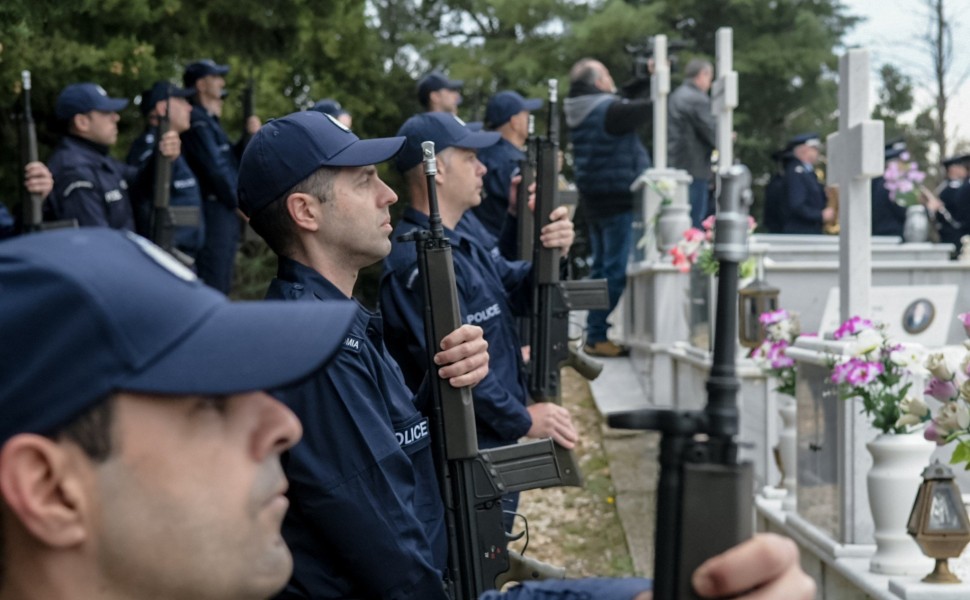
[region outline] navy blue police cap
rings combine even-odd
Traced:
[[[460,91],[463,86],[463,80],[451,80],[438,71],[433,71],[422,77],[417,86],[418,99],[421,104],[427,106],[431,93],[443,89],[447,89],[455,91]]]
[[[503,91],[491,96],[486,108],[485,123],[489,129],[495,129],[506,123],[514,116],[523,111],[534,111],[540,109],[543,104],[543,100],[535,98],[526,98],[514,91]]]
[[[16,433],[53,433],[116,391],[168,395],[222,395],[277,388],[310,375],[331,357],[342,341],[356,310],[353,302],[230,302],[225,296],[203,284],[194,274],[152,243],[132,233],[104,228],[60,229],[0,243],[0,374],[0,445]]]
[[[310,110],[311,110],[337,117],[342,115],[349,114],[346,110],[344,110],[339,102],[333,99],[329,99],[318,100]]]
[[[885,146],[884,154],[885,160],[888,160],[897,158],[907,151],[907,146],[905,141],[902,137],[889,142]]]
[[[195,90],[176,86],[167,81],[157,81],[152,87],[141,94],[141,100],[140,109],[143,115],[149,114],[155,107],[158,102],[164,100],[169,97],[177,97],[186,98],[195,94]]]
[[[407,120],[398,131],[398,135],[406,138],[403,150],[398,154],[396,164],[399,171],[403,173],[420,164],[423,159],[421,143],[425,141],[434,141],[436,154],[450,147],[477,149],[488,147],[497,143],[502,136],[497,132],[472,131],[462,120],[450,113],[442,112],[419,113]]]
[[[792,137],[788,142],[786,146],[786,150],[791,150],[798,146],[805,144],[818,148],[821,148],[822,144],[821,139],[819,134],[814,132],[806,132]]]
[[[101,86],[94,83],[86,82],[71,84],[63,89],[56,100],[55,109],[55,116],[62,121],[70,120],[73,116],[93,111],[109,112],[117,112],[125,108],[130,103],[127,99],[109,97],[106,91]]]
[[[215,63],[212,59],[202,59],[187,66],[183,75],[183,85],[188,88],[193,88],[197,80],[207,76],[214,75],[225,76],[229,71],[229,66]]]
[[[242,157],[239,170],[238,193],[240,208],[248,217],[276,200],[321,167],[356,167],[381,163],[395,156],[404,144],[404,137],[362,140],[332,116],[314,111],[303,111],[267,122],[250,140]]]
[[[941,161],[944,167],[949,167],[955,165],[961,164],[966,165],[970,164],[970,154],[962,154],[948,157]]]

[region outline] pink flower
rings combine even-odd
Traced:
[[[904,161],[909,161],[911,158],[910,152],[905,151],[900,154],[900,159]]]
[[[691,267],[691,262],[679,246],[675,246],[669,250],[669,254],[672,256],[673,264],[680,272],[685,273],[690,271]]]
[[[783,309],[778,309],[778,310],[762,313],[759,317],[759,322],[763,325],[768,325],[776,323],[789,318],[789,314],[787,310]]]
[[[855,335],[867,329],[870,329],[874,326],[872,322],[859,316],[853,316],[839,327],[833,334],[835,340],[839,340],[848,335]]]
[[[712,231],[714,227],[716,218],[713,214],[702,221],[702,226],[704,230],[708,231]]]
[[[696,228],[692,227],[685,231],[683,236],[685,241],[693,243],[697,243],[703,241],[705,237],[704,232]]]
[[[772,344],[767,350],[766,357],[770,364],[771,368],[778,369],[790,367],[794,367],[794,360],[787,356],[785,352],[789,345],[787,341],[782,340]]]
[[[951,381],[945,381],[934,377],[929,382],[923,393],[940,401],[946,401],[954,399],[958,393],[957,386]]]
[[[852,358],[846,362],[836,365],[831,376],[831,382],[838,384],[848,384],[852,386],[861,386],[869,384],[885,371],[885,369],[881,362],[869,362],[856,358]]]
[[[936,427],[935,423],[932,421],[930,421],[924,430],[924,438],[929,441],[936,443],[938,445],[945,445],[945,437],[940,436],[940,434]]]

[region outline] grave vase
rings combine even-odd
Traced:
[[[782,422],[782,428],[779,434],[778,450],[779,466],[783,476],[778,486],[785,490],[786,494],[782,502],[783,511],[794,512],[796,508],[796,502],[797,492],[796,488],[797,476],[796,470],[797,464],[797,431],[796,427],[797,403],[795,398],[786,394],[778,393],[778,400],[779,412]]]
[[[929,234],[929,220],[925,209],[922,205],[919,204],[907,207],[903,233],[903,238],[906,243],[918,243],[927,241]]]
[[[936,444],[925,440],[921,432],[904,434],[881,434],[866,446],[873,458],[873,465],[867,476],[867,489],[874,527],[874,535],[877,549],[870,561],[870,570],[875,573],[894,575],[921,575],[932,569],[934,562],[923,554],[913,539],[907,534],[906,525],[919,487],[922,481],[921,473],[928,463]]]
[[[683,238],[683,234],[691,227],[690,206],[676,202],[660,205],[656,226],[656,234],[657,248],[663,256],[667,256],[670,250]]]

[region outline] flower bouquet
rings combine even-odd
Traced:
[[[673,265],[682,272],[689,272],[693,264],[697,264],[706,275],[717,275],[719,264],[713,253],[713,248],[715,216],[710,216],[702,222],[702,229],[692,227],[685,231],[682,239],[669,252],[673,259]],[[739,277],[743,279],[753,276],[755,271],[755,263],[753,259],[749,258],[739,265]],[[756,219],[748,215],[748,233],[753,232],[757,225]]]
[[[918,164],[913,160],[908,152],[903,152],[898,159],[888,161],[884,175],[884,187],[889,193],[890,199],[901,206],[913,206],[919,203],[920,187],[926,176],[925,172],[919,170]]]
[[[922,402],[915,395],[909,394],[912,384],[911,377],[924,374],[924,356],[920,350],[895,343],[887,337],[885,325],[855,316],[839,326],[834,335],[835,339],[849,342],[844,354],[833,360],[831,381],[837,384],[840,398],[844,400],[861,399],[863,411],[875,427],[883,433],[908,433],[913,423],[899,419],[913,403]]]
[[[773,377],[778,381],[778,386],[774,389],[780,393],[795,396],[795,380],[796,372],[794,360],[787,356],[787,350],[798,336],[800,332],[800,324],[796,316],[783,309],[767,312],[759,315],[759,321],[764,328],[766,335],[764,341],[752,351],[751,356],[760,366],[765,373]]]
[[[960,351],[945,351],[932,353],[927,357],[925,366],[930,375],[924,391],[925,398],[931,398],[941,404],[933,411],[924,400],[914,398],[903,405],[899,423],[909,426],[927,422],[923,437],[941,446],[956,441],[950,464],[963,464],[966,470],[970,470],[970,340],[964,342],[964,349]],[[959,317],[970,335],[970,313],[962,313]]]

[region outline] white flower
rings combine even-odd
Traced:
[[[955,431],[967,428],[970,424],[970,411],[966,402],[961,401],[947,402],[942,406],[934,420],[941,435],[945,436]]]
[[[899,418],[895,424],[897,428],[910,426],[914,425],[918,425],[922,421],[920,417],[912,414],[902,414]]]
[[[910,374],[923,378],[927,377],[929,373],[925,366],[926,356],[925,350],[921,347],[904,345],[891,352],[889,357],[892,362]]]
[[[879,331],[871,329],[865,329],[858,334],[847,346],[846,351],[850,356],[868,358],[868,355],[879,349],[883,342],[883,336]]]
[[[951,353],[948,355],[941,352],[931,353],[927,358],[925,365],[932,375],[942,380],[947,381],[952,380],[956,371],[960,368]]]
[[[906,396],[900,403],[900,412],[920,418],[928,414],[929,410],[928,406],[920,399],[914,396]]]

